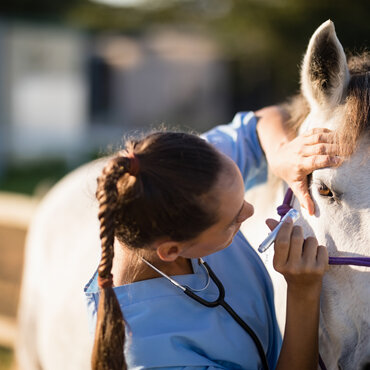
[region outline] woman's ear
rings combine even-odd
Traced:
[[[166,241],[158,243],[156,250],[158,256],[162,261],[169,262],[173,262],[179,255],[181,251],[181,248],[180,243],[172,241]]]

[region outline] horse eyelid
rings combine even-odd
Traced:
[[[326,188],[330,191],[331,195],[319,195],[324,196],[334,199],[336,201],[340,201],[342,197],[343,194],[329,187],[323,182],[319,180],[312,180],[311,184],[310,188],[311,187],[314,185],[318,186],[317,187],[321,186]]]

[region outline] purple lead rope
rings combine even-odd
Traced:
[[[370,257],[329,257],[329,265],[354,265],[361,266],[370,267]],[[293,195],[292,189],[288,188],[284,197],[283,203],[277,209],[277,213],[282,217],[292,208],[291,204]]]
[[[329,257],[329,265],[353,265],[370,267],[370,257]],[[278,208],[277,206],[277,212],[281,218],[292,208],[291,204],[293,195],[292,189],[288,188],[285,194],[283,202]],[[327,370],[327,369],[319,353],[319,365],[322,370]]]

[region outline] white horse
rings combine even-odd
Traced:
[[[305,210],[301,210],[298,201],[294,200],[293,207],[301,211],[301,218],[296,222],[304,227],[305,237],[315,235],[320,244],[327,246],[330,256],[370,256],[370,158],[369,154],[370,132],[369,112],[370,96],[370,55],[365,55],[353,62],[351,77],[343,50],[336,36],[333,23],[328,20],[315,32],[310,41],[301,72],[301,92],[308,102],[309,107],[308,114],[300,128],[301,133],[308,129],[316,127],[325,127],[342,133],[341,141],[345,151],[354,150],[349,160],[339,167],[322,169],[314,171],[310,179],[310,189],[315,205],[315,215],[310,217]],[[320,353],[328,370],[341,369],[370,369],[370,268],[349,266],[331,266],[324,279],[321,301],[320,328]],[[248,192],[245,197],[256,205],[256,215],[242,225],[242,230],[254,247],[258,246],[267,233],[267,228],[261,221],[276,214],[276,207],[282,204],[286,187],[281,183],[269,182]],[[261,255],[271,275],[275,290],[275,301],[280,329],[284,330],[286,307],[286,285],[282,276],[272,268],[273,248],[269,249],[265,255]]]
[[[98,210],[95,198],[96,179],[106,160],[100,160],[86,165],[72,173],[53,188],[43,201],[31,226],[26,248],[25,265],[19,315],[20,334],[17,350],[17,357],[21,369],[80,370],[90,368],[91,341],[88,325],[83,291],[83,287],[96,269],[100,252],[99,227],[97,216]],[[316,216],[310,217],[303,212],[301,220],[308,235],[314,233],[322,244],[327,245],[331,254],[369,255],[370,237],[370,199],[368,191],[370,163],[365,154],[369,140],[364,137],[350,160],[338,169],[326,169],[313,172],[311,189],[316,205]],[[320,351],[328,369],[359,369],[370,361],[369,302],[369,290],[365,280],[370,275],[366,269],[350,267],[332,267],[324,280],[320,337]],[[340,126],[347,106],[345,99],[349,77],[344,54],[335,34],[332,23],[326,23],[317,30],[310,42],[302,73],[303,91],[312,109],[301,129],[316,126],[335,129]],[[274,214],[274,208],[283,197],[283,184],[272,187],[270,183],[255,190],[256,216],[246,222],[244,230],[248,238],[257,246],[268,230],[261,228],[263,219]],[[284,300],[280,286],[281,278],[277,275],[277,304],[279,308]],[[315,75],[321,78],[325,71],[329,78],[318,84]],[[312,69],[318,59],[324,63],[321,69]],[[284,304],[278,315],[283,326]],[[319,195],[325,193],[322,189],[324,184],[329,188],[329,195]]]

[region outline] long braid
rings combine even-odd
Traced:
[[[143,248],[164,237],[177,241],[190,240],[215,223],[216,219],[212,207],[204,207],[199,199],[208,194],[216,182],[221,166],[220,155],[208,143],[196,136],[182,133],[155,133],[137,141],[132,141],[126,144],[126,152],[117,156],[107,164],[98,180],[98,186],[96,194],[99,204],[100,235],[101,241],[101,259],[98,271],[98,280],[100,294],[94,345],[92,357],[92,370],[118,370],[127,369],[124,354],[124,345],[125,323],[113,286],[112,265],[114,253],[114,243],[115,237],[124,247]]]
[[[111,272],[114,254],[115,218],[115,210],[117,202],[117,182],[121,176],[128,172],[130,160],[124,157],[117,157],[109,162],[98,179],[98,185],[96,196],[99,202],[99,211],[101,247],[102,248],[100,264],[98,270],[98,282],[100,289],[100,294],[94,346],[92,356],[92,370],[121,370],[127,368],[124,357],[125,324],[119,304],[113,289],[112,273]]]
[[[114,229],[115,217],[114,219],[117,197],[117,189],[116,187],[118,179],[128,170],[118,164],[118,158],[111,161],[103,171],[102,176],[98,178],[98,186],[96,194],[99,204],[99,211],[98,216],[100,223],[100,235],[102,250],[100,264],[98,270],[99,278],[107,280],[107,284],[111,278],[111,271],[114,252],[113,248],[114,240]]]

